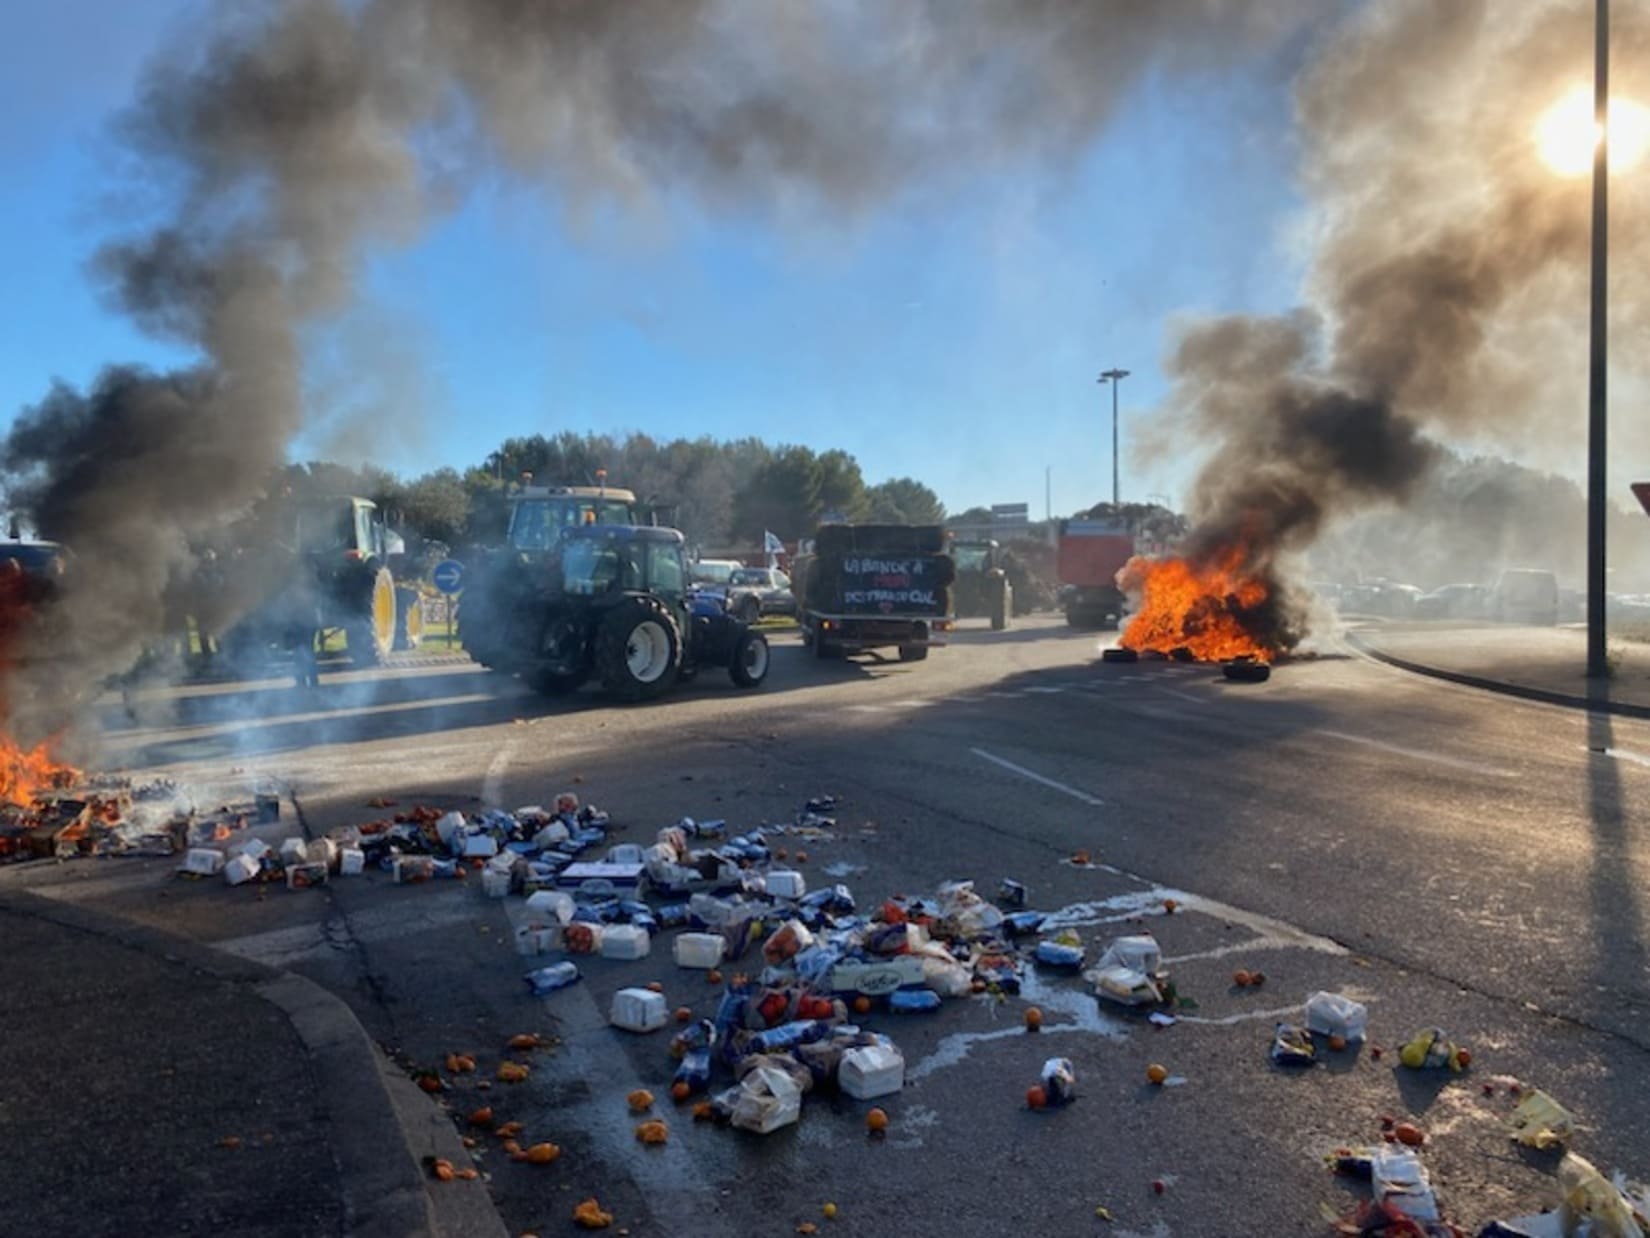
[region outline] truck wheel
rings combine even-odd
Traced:
[[[397,586],[395,591],[397,606],[394,649],[398,651],[415,651],[420,647],[423,634],[423,614],[420,595],[417,590],[406,586]]]
[[[730,668],[730,676],[734,684],[741,688],[755,688],[765,680],[770,665],[770,652],[766,636],[747,628],[736,643]]]
[[[993,631],[1006,630],[1013,612],[1013,587],[1006,579],[1000,582],[1000,588],[996,590],[992,599],[990,614],[990,626]]]
[[[640,595],[620,603],[603,620],[596,639],[596,665],[605,689],[624,700],[637,701],[659,697],[674,684],[683,657],[679,628],[665,605],[655,598]]]
[[[926,660],[929,650],[927,645],[911,644],[899,646],[898,653],[900,662],[913,662]]]

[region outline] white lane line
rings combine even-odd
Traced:
[[[898,701],[892,703],[893,707],[904,709],[914,709],[929,707],[933,702],[928,700],[907,699]]]
[[[857,704],[844,707],[848,711],[853,712],[876,713],[888,712],[889,706],[870,704]]]
[[[1023,777],[1093,806],[1104,806],[1104,801],[1082,791],[1057,781],[979,748],[970,748],[973,754]]]
[[[1476,762],[1453,758],[1436,753],[1407,748],[1366,737],[1330,730],[1320,730],[1317,734],[1329,738],[1370,747],[1389,753],[1472,772],[1486,774],[1497,777],[1517,777],[1516,772]]]
[[[1038,694],[1046,694],[1050,695],[1063,693],[1067,689],[1062,686],[1032,686],[1025,689],[1026,692]]]
[[[484,805],[490,808],[502,808],[501,795],[503,775],[520,741],[513,739],[505,744],[494,757],[488,767],[484,776],[482,791],[482,800]]]
[[[1597,756],[1607,757],[1643,766],[1650,767],[1650,756],[1624,749],[1611,747],[1602,749],[1586,747],[1583,750]]]
[[[1170,688],[1163,688],[1162,691],[1166,694],[1197,705],[1205,705],[1208,699]]]

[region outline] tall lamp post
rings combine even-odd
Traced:
[[[1591,297],[1589,375],[1587,571],[1587,675],[1594,679],[1609,675],[1606,644],[1607,408],[1607,225],[1609,153],[1608,126],[1609,29],[1608,0],[1595,0],[1595,67],[1594,104],[1596,139],[1593,154],[1591,245]]]
[[[1119,467],[1118,398],[1118,389],[1122,379],[1129,376],[1130,372],[1119,368],[1113,368],[1101,373],[1097,382],[1102,385],[1110,382],[1112,391],[1112,460],[1113,484],[1112,503],[1114,515],[1119,511],[1120,504]]]

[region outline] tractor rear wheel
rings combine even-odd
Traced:
[[[361,609],[345,626],[347,653],[355,666],[375,666],[382,663],[394,646],[397,623],[397,597],[393,577],[387,568],[379,567],[373,573],[361,599]]]
[[[628,701],[639,701],[659,697],[675,683],[682,661],[682,644],[680,630],[666,605],[652,596],[630,597],[613,608],[602,621],[596,637],[595,663],[604,686],[611,694]]]

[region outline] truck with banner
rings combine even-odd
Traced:
[[[947,533],[940,525],[828,524],[820,526],[809,548],[793,560],[791,579],[803,640],[821,659],[886,648],[896,649],[901,662],[925,659],[930,647],[944,644],[952,625],[952,588],[956,565],[947,550]]]

